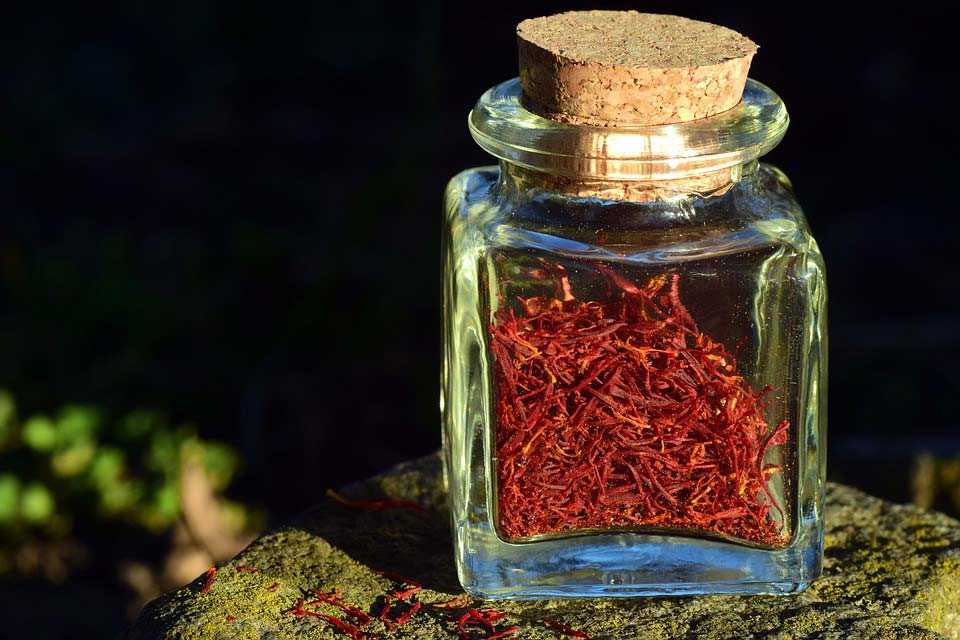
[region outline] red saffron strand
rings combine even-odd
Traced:
[[[314,612],[312,616],[325,621],[337,628],[341,632],[348,636],[353,640],[362,640],[368,636],[357,627],[335,616],[328,615]]]
[[[470,623],[472,619],[478,616],[478,615],[475,609],[471,609],[461,615],[457,620],[457,627],[461,637],[469,637],[469,632],[467,628],[468,623]]]
[[[304,598],[299,598],[292,609],[287,613],[295,617],[303,617],[309,615],[311,613],[304,608],[305,602]]]
[[[384,596],[384,602],[377,618],[382,621],[389,630],[407,623],[422,607],[422,603],[418,601],[409,602],[412,597],[423,588],[416,585],[406,589],[395,591]],[[409,606],[394,619],[389,618],[392,611],[392,602],[394,600],[401,603],[409,603]]]
[[[390,619],[391,607],[391,599],[388,593],[384,598],[384,603],[378,615],[378,619],[382,621],[388,630],[392,630],[395,625],[394,621]]]
[[[755,390],[738,371],[735,356],[700,329],[681,299],[680,274],[660,275],[639,286],[607,267],[602,268],[615,294],[605,302],[576,300],[568,281],[558,283],[558,298],[519,298],[519,312],[505,304],[498,309],[490,328],[490,350],[494,360],[498,510],[500,527],[507,538],[518,539],[577,530],[648,527],[706,532],[771,546],[783,545],[787,537],[787,517],[767,484],[783,467],[763,464],[771,447],[788,444],[790,423],[784,420],[771,430],[766,420],[764,397],[769,389]]]
[[[348,636],[353,640],[362,640],[368,636],[358,627],[338,617],[326,614],[306,608],[312,604],[322,602],[317,600],[307,602],[301,597],[295,604],[294,608],[288,612],[289,615],[300,618],[306,617],[310,617],[323,620],[332,625],[342,633]],[[361,627],[365,623],[361,623]]]
[[[471,608],[461,615],[456,621],[458,631],[460,638],[465,640],[470,638],[470,626],[483,628],[486,634],[484,637],[487,640],[497,637],[506,637],[503,635],[499,635],[495,627],[495,623],[499,620],[505,617],[504,613],[492,609],[480,610]],[[500,632],[502,634],[511,635],[520,629],[517,627],[511,627]]]
[[[393,592],[391,595],[392,598],[402,601],[407,601],[414,595],[422,590],[422,587],[418,585],[414,585],[404,589]]]
[[[374,572],[381,576],[394,581],[413,586],[414,585],[420,585],[419,581],[413,579],[394,572],[377,570]]]
[[[247,565],[236,566],[236,571],[240,573],[259,573],[260,570],[258,568]]]
[[[374,511],[382,511],[394,509],[406,509],[415,511],[422,514],[427,514],[427,509],[418,503],[409,500],[397,499],[355,500],[347,499],[332,489],[328,489],[326,492],[327,497],[349,508]]]
[[[418,601],[412,604],[409,608],[396,618],[395,623],[398,627],[405,624],[421,609],[422,604]]]
[[[359,608],[349,603],[345,602],[336,590],[330,593],[326,593],[318,589],[314,591],[316,598],[306,603],[308,605],[314,605],[322,603],[330,605],[340,609],[350,616],[354,617],[362,627],[370,622],[370,616]]]
[[[590,636],[585,632],[573,628],[561,622],[555,620],[548,619],[543,620],[543,624],[549,628],[569,637],[580,638],[589,640]]]
[[[465,607],[470,604],[471,600],[470,596],[467,594],[461,594],[446,601],[431,605],[435,608],[456,609]]]
[[[201,589],[201,593],[209,593],[211,589],[215,579],[217,573],[217,569],[215,566],[211,566],[206,572],[204,581]]]

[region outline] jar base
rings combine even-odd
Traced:
[[[782,549],[762,549],[704,539],[629,533],[598,535],[522,544],[505,543],[496,536],[473,530],[471,552],[459,559],[460,581],[466,591],[474,596],[486,599],[525,599],[674,596],[720,594],[787,595],[802,592],[820,574],[822,537],[815,525],[796,538],[790,546]]]
[[[512,589],[508,592],[491,592],[466,590],[471,596],[488,600],[530,600],[553,599],[660,597],[677,596],[722,595],[760,595],[787,596],[803,592],[810,586],[811,582],[744,582],[742,583],[685,583],[618,586],[610,585],[582,586],[583,585],[555,588],[544,588],[536,587]]]

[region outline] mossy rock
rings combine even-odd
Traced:
[[[128,640],[181,639],[237,639],[276,640],[349,637],[324,618],[294,615],[298,600],[337,589],[343,600],[370,614],[371,621],[362,626],[368,637],[397,638],[458,638],[456,619],[471,607],[495,609],[507,615],[495,623],[498,631],[517,625],[516,638],[557,639],[573,637],[558,630],[558,623],[596,638],[798,639],[803,638],[960,638],[960,522],[943,515],[882,501],[843,485],[830,485],[827,492],[825,569],[823,576],[802,594],[786,597],[730,596],[613,600],[465,603],[456,578],[438,456],[433,456],[399,466],[380,476],[344,489],[349,496],[414,500],[430,508],[427,516],[411,509],[369,510],[350,508],[331,500],[308,511],[292,524],[260,538],[217,572],[205,591],[205,576],[148,604],[126,636]],[[400,582],[383,574],[407,576],[424,586],[410,601],[422,603],[408,623],[390,628],[377,618],[387,593],[400,589]],[[356,623],[356,618],[322,603],[310,610]],[[390,616],[395,617],[412,605],[395,601]]]

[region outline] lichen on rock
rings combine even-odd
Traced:
[[[781,640],[807,638],[960,639],[960,522],[943,515],[885,502],[843,485],[828,485],[824,575],[804,593],[788,597],[726,596],[614,600],[472,603],[467,606],[456,579],[438,455],[399,466],[382,475],[344,489],[352,497],[415,500],[429,508],[427,515],[408,509],[360,510],[329,501],[308,511],[290,525],[263,536],[218,571],[207,593],[202,592],[205,576],[148,604],[127,634],[127,640],[191,639],[284,640],[349,637],[321,617],[291,615],[299,600],[336,589],[344,601],[371,615],[363,631],[385,638],[458,638],[456,620],[468,607],[493,608],[505,614],[497,628],[518,627],[516,638],[566,639],[558,626],[581,631],[593,638],[704,639],[776,638]],[[377,618],[389,593],[397,591],[403,575],[424,587],[413,597],[422,604],[406,624],[391,627]],[[351,620],[347,614],[319,604],[317,611]]]

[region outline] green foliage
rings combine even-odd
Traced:
[[[54,510],[54,500],[49,489],[39,482],[34,482],[25,487],[20,497],[20,514],[25,521],[33,523],[41,523],[49,520],[53,514]]]
[[[229,486],[240,466],[236,452],[222,443],[202,440],[192,426],[175,426],[160,412],[140,410],[112,419],[93,407],[69,404],[51,416],[34,415],[18,423],[16,405],[11,394],[0,389],[0,496],[0,549],[40,536],[49,539],[65,538],[77,522],[125,523],[157,534],[169,529],[181,514],[180,492],[181,470],[187,460],[199,460],[212,491],[222,491]],[[246,507],[224,502],[232,523],[246,523],[251,518]]]
[[[38,452],[50,452],[56,445],[56,428],[53,422],[43,416],[36,416],[27,421],[23,426],[22,437],[24,444]]]
[[[14,424],[16,416],[16,407],[12,396],[4,390],[0,389],[0,451],[2,451],[5,443],[12,437]]]
[[[20,484],[18,479],[11,474],[0,475],[0,526],[11,523],[17,517],[20,491]]]

